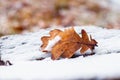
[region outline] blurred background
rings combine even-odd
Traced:
[[[112,28],[119,29],[120,29],[120,0],[0,0],[0,36],[12,34],[15,34],[27,32],[32,32],[37,31],[44,28],[44,29],[52,27],[65,27],[77,25],[93,25],[103,27],[110,29]]]

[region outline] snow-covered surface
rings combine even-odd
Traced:
[[[54,60],[56,61],[51,60],[50,55],[51,54],[46,54],[40,51],[40,46],[42,43],[40,39],[43,36],[48,35],[48,34],[51,29],[44,30],[40,30],[39,32],[23,34],[21,35],[17,35],[5,36],[1,38],[0,39],[0,51],[2,58],[2,60],[9,60],[14,64],[11,66],[0,66],[0,80],[6,80],[6,79],[10,80],[14,80],[18,79],[23,80],[31,80],[48,79],[52,79],[50,80],[57,79],[100,79],[119,78],[120,80],[120,30],[109,29],[105,29],[98,27],[92,27],[88,26],[88,27],[85,26],[81,27],[77,27],[76,25],[75,29],[78,34],[82,33],[81,32],[81,29],[85,29],[89,35],[90,33],[94,39],[98,42],[98,47],[95,48],[94,52],[96,53],[95,55],[86,57],[80,56],[76,58],[66,59]],[[46,59],[37,61],[36,59],[42,57],[43,57]]]
[[[117,7],[119,8],[120,6],[120,0],[111,0],[111,3]]]

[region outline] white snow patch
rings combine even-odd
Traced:
[[[119,9],[120,11],[120,0],[110,0],[110,6],[113,11],[116,12],[120,13]]]
[[[59,36],[57,36],[53,39],[48,41],[48,45],[46,46],[44,50],[51,51],[52,47],[59,41],[61,40],[61,37]]]
[[[62,79],[66,80],[71,79],[88,79],[93,78],[102,79],[106,78],[119,77],[120,75],[120,63],[119,65],[120,55],[118,54],[107,54],[103,55],[97,55],[86,57],[87,58],[80,57],[73,59],[65,59],[53,61],[52,60],[34,61],[28,61],[22,62],[24,61],[19,62],[15,62],[13,66],[7,67],[0,67],[0,80],[4,80],[9,79],[14,80],[18,79],[23,80],[29,80],[44,79],[51,80]]]

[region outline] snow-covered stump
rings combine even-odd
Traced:
[[[119,65],[120,57],[120,30],[108,29],[110,30],[92,26],[88,27],[85,26],[81,27],[77,27],[76,25],[75,29],[78,34],[81,34],[81,29],[85,29],[89,35],[90,33],[94,39],[98,42],[98,47],[96,47],[94,51],[95,53],[95,55],[86,57],[80,56],[76,58],[66,59],[54,60],[56,61],[51,60],[50,56],[52,56],[50,54],[46,54],[39,50],[42,43],[40,40],[41,37],[47,35],[51,29],[43,30],[38,31],[40,32],[29,33],[25,34],[17,35],[4,36],[0,38],[0,51],[1,59],[5,61],[8,60],[14,65],[10,66],[0,66],[0,80],[3,79],[3,80],[8,79],[102,79],[119,78],[120,80],[120,63]],[[39,61],[35,59],[39,59],[40,58],[44,58],[46,59]],[[78,54],[77,51],[76,54]]]

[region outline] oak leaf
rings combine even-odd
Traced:
[[[96,45],[97,47],[97,41],[93,39],[92,38],[90,34],[90,39],[85,30],[81,30],[82,37],[79,36],[75,31],[73,27],[72,28],[66,29],[63,31],[62,31],[58,29],[53,30],[49,32],[50,36],[43,36],[41,39],[43,43],[41,46],[43,52],[51,52],[52,56],[50,57],[54,60],[59,59],[61,57],[66,58],[70,58],[74,55],[76,51],[80,49],[80,53],[83,54],[85,54],[85,50],[86,52],[89,48],[93,53],[93,51],[95,47]],[[50,43],[52,43],[52,46],[50,46]],[[48,49],[49,46],[50,49]],[[47,47],[47,50],[46,48]]]

